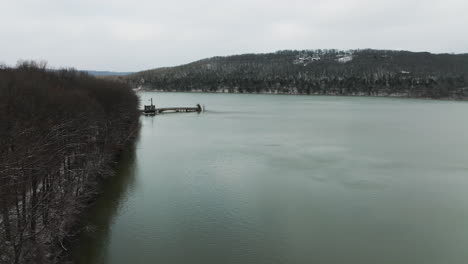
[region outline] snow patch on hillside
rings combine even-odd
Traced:
[[[353,60],[353,55],[348,55],[341,57],[337,58],[337,61],[340,63],[345,63],[349,62]]]

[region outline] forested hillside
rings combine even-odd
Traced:
[[[50,71],[33,63],[25,63],[15,68],[0,68],[0,263],[61,263],[60,253],[67,250],[67,239],[89,199],[93,197],[98,189],[99,180],[112,174],[111,164],[119,151],[132,137],[138,129],[138,99],[126,84],[97,79],[87,74],[72,70]]]
[[[392,51],[388,50],[353,50],[349,51],[329,50],[316,50],[290,51],[286,50],[268,54],[250,54],[211,58],[176,67],[154,69],[116,78],[124,81],[135,87],[165,91],[183,91],[249,93],[313,94],[318,95],[356,95],[422,97],[437,98],[463,98],[468,97],[468,54],[433,54],[425,52]]]

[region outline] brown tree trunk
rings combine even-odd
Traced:
[[[37,201],[37,180],[35,176],[33,174],[31,181],[32,190],[31,205],[31,219],[30,223],[31,231],[31,237],[34,242],[36,238],[36,236],[35,238],[36,226],[36,221]]]
[[[7,204],[5,200],[4,203],[2,206],[2,214],[5,231],[5,235],[6,241],[11,241],[12,236],[11,234],[10,219],[9,215],[8,202]]]

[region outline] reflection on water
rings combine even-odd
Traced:
[[[116,168],[116,173],[113,177],[106,179],[104,183],[105,187],[104,191],[90,209],[89,214],[88,225],[85,229],[84,233],[80,236],[80,243],[73,253],[77,264],[100,263],[107,263],[107,249],[111,235],[111,230],[112,222],[121,207],[125,202],[125,198],[132,190],[135,184],[136,178],[136,166],[135,162],[136,156],[136,147],[140,138],[138,138],[128,146],[122,153]],[[81,253],[86,251],[86,255]]]

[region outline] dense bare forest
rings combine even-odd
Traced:
[[[433,54],[426,52],[416,52],[366,49],[345,51],[335,50],[326,50],[280,51],[268,54],[250,54],[211,58],[176,67],[155,69],[118,77],[133,86],[164,91],[182,91],[248,93],[312,94],[319,95],[353,95],[443,98],[459,99],[468,97],[468,54]]]
[[[0,72],[0,263],[56,263],[61,262],[62,253],[67,250],[67,239],[75,227],[84,208],[98,191],[100,180],[112,174],[112,164],[119,152],[138,130],[138,99],[128,86],[122,83],[99,79],[74,70],[51,71],[33,62],[20,64],[17,68],[1,67]]]

